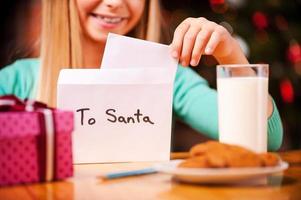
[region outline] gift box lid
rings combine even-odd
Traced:
[[[35,136],[41,133],[42,130],[41,127],[44,123],[43,121],[42,123],[43,115],[41,112],[0,112],[0,140],[5,139],[19,138],[22,137]],[[54,110],[53,115],[55,130],[57,132],[63,132],[70,133],[73,129],[73,112],[70,111]]]

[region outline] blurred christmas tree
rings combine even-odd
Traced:
[[[250,63],[268,63],[270,67],[269,91],[275,100],[280,112],[284,127],[284,142],[281,149],[294,149],[301,148],[301,55],[301,0],[292,0],[288,1],[282,0],[265,0],[261,1],[241,0],[209,0],[205,1],[195,0],[167,0],[162,2],[164,7],[166,8],[165,15],[171,16],[170,20],[170,32],[172,32],[179,23],[187,17],[204,17],[224,26],[239,40],[242,47],[249,59]],[[196,70],[209,81],[210,85],[215,87],[215,67],[202,67],[205,66],[213,66],[217,63],[212,58],[204,56],[200,65]]]

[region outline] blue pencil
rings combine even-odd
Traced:
[[[102,178],[107,179],[112,179],[126,177],[131,176],[135,176],[149,174],[157,173],[157,170],[153,168],[143,168],[145,169],[132,170],[116,172],[108,173],[102,176]]]

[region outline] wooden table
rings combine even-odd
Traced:
[[[195,185],[179,183],[171,180],[171,176],[164,174],[156,174],[124,178],[120,179],[103,181],[99,176],[101,173],[117,170],[135,169],[149,166],[154,163],[130,163],[108,164],[75,165],[75,174],[74,178],[61,182],[46,183],[0,188],[0,200],[13,200],[20,199],[24,200],[31,199],[45,199],[49,200],[56,199],[115,199],[170,199],[174,200],[183,199],[204,199],[208,200],[227,199],[234,199],[245,200],[249,199],[256,200],[266,199],[277,200],[301,200],[301,150],[295,151],[280,153],[281,158],[290,163],[290,167],[282,174],[277,174],[270,177],[267,185],[262,186],[238,185],[234,186],[228,185]],[[185,157],[186,153],[174,153],[171,158]]]

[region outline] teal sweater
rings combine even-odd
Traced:
[[[201,132],[214,139],[218,139],[217,91],[209,88],[207,81],[201,77],[191,69],[179,66],[177,72],[174,85],[173,109],[177,117],[178,117],[198,131]],[[0,95],[13,94],[23,99],[26,98],[35,98],[39,73],[39,59],[22,59],[0,70]],[[283,133],[282,123],[276,106],[274,103],[274,110],[268,121],[268,150],[277,150],[281,146]]]

